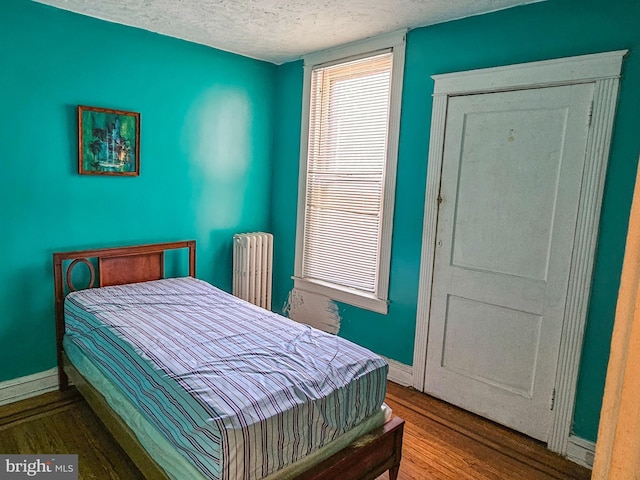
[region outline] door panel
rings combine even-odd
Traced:
[[[551,403],[580,192],[593,87],[588,84],[454,97],[450,99],[447,112],[436,248],[426,367],[426,391],[439,397],[545,441],[550,421]]]
[[[554,210],[567,110],[563,107],[524,112],[520,110],[501,112],[469,112],[464,116],[462,152],[458,170],[458,195],[453,230],[452,265],[508,274],[542,280],[546,279]],[[547,129],[539,132],[534,129],[536,125],[544,125]],[[487,213],[478,216],[479,206]],[[521,228],[510,228],[516,224]]]
[[[542,316],[450,295],[448,300],[443,349],[442,367],[470,378],[520,395],[531,399],[533,392],[533,384]],[[511,359],[508,363],[504,361],[505,354]]]

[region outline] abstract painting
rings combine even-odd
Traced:
[[[140,158],[139,154],[140,136],[140,113],[85,106],[78,106],[79,153],[78,164],[79,173],[85,175],[115,175],[138,176],[140,171]]]

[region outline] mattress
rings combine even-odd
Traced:
[[[387,366],[382,358],[344,339],[302,325],[238,299],[204,282],[191,278],[180,278],[73,292],[65,301],[66,334],[64,340],[65,350],[83,355],[108,381],[113,383],[146,422],[205,478],[222,479],[260,479],[295,463],[336,439],[379,411],[385,395]]]
[[[209,480],[199,471],[169,443],[157,429],[147,421],[144,417],[125,396],[118,387],[111,382],[76,348],[71,344],[67,344],[67,357],[78,373],[98,391],[116,414],[128,425],[147,452],[172,480]],[[379,411],[353,428],[312,453],[274,473],[267,476],[264,480],[288,480],[295,479],[301,473],[348,446],[356,440],[382,425],[392,417],[392,409],[384,403]]]

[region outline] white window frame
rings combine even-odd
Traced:
[[[401,30],[340,47],[307,55],[304,59],[304,73],[302,118],[296,238],[294,285],[295,289],[321,295],[334,300],[376,312],[386,314],[388,310],[388,294],[390,270],[392,232],[398,151],[400,117],[405,57],[405,46],[406,30]],[[335,64],[369,56],[385,49],[393,51],[389,120],[387,139],[387,153],[386,157],[380,247],[378,263],[378,282],[375,294],[316,280],[302,278],[307,175],[307,162],[312,69],[323,64]]]

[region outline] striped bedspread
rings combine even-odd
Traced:
[[[81,350],[127,397],[179,452],[191,461],[206,478],[229,480],[260,479],[296,461],[324,445],[378,411],[385,396],[387,363],[375,354],[346,340],[297,323],[238,299],[202,281],[191,278],[175,278],[143,283],[85,290],[68,294],[65,303],[66,333],[63,343]]]

